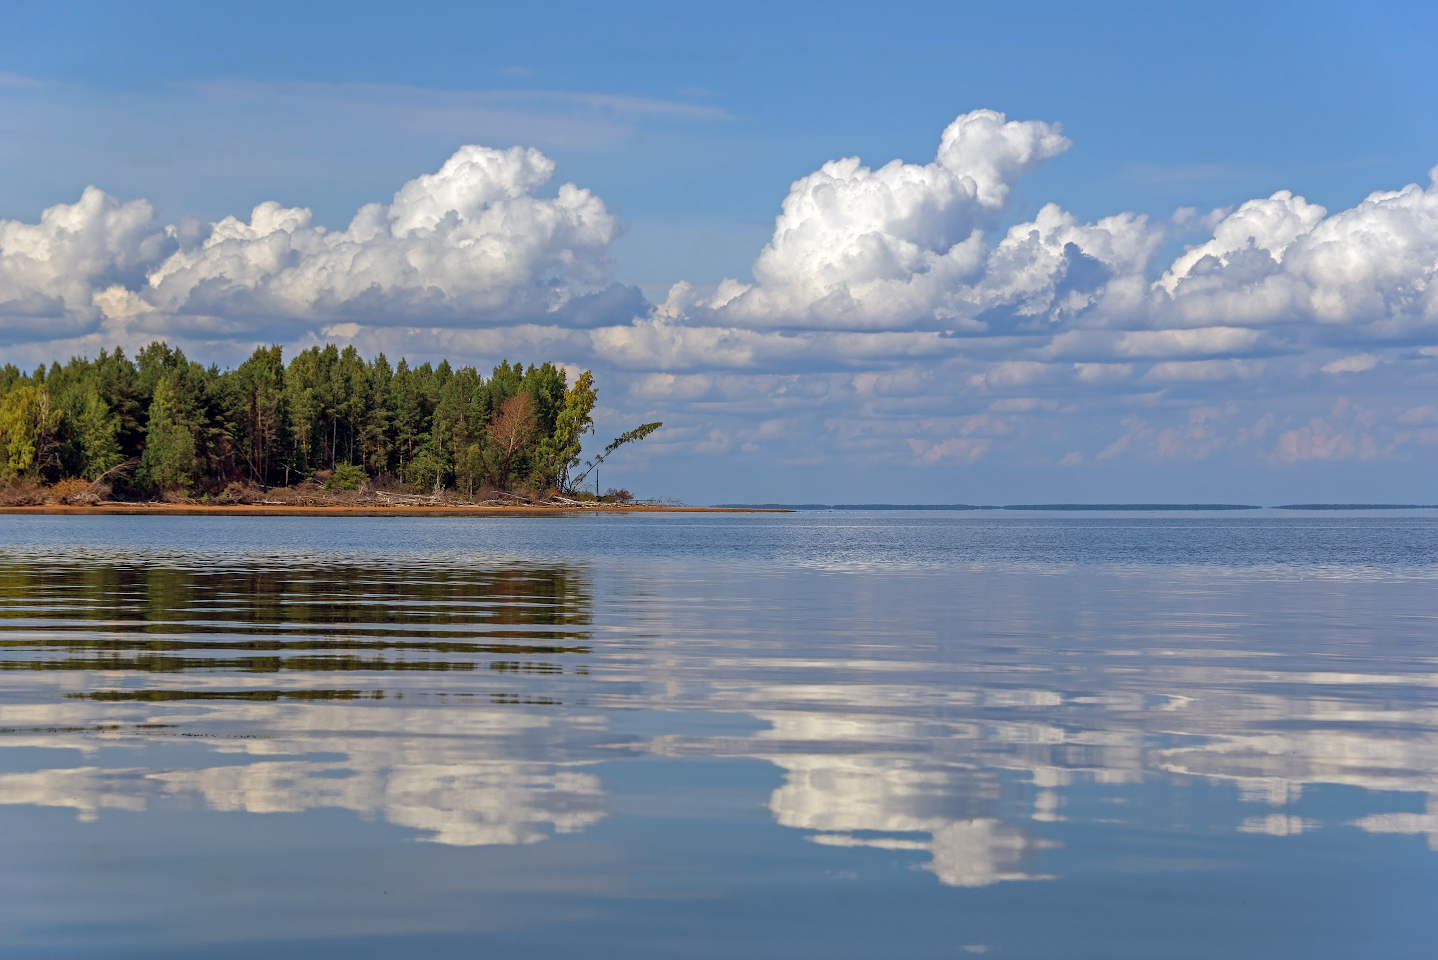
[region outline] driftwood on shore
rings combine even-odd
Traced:
[[[648,502],[592,503],[573,501],[568,503],[468,502],[433,502],[426,498],[419,503],[386,502],[380,501],[338,503],[311,497],[307,502],[287,501],[264,501],[246,504],[205,502],[147,501],[109,501],[93,504],[37,503],[0,505],[0,514],[135,515],[186,516],[424,517],[560,516],[566,514],[650,512],[716,513],[788,513],[792,510],[777,508],[707,507],[678,506]]]
[[[683,507],[683,502],[666,498],[634,499],[624,490],[617,496],[593,497],[583,493],[564,492],[552,487],[545,490],[502,490],[488,485],[468,493],[450,489],[438,483],[427,494],[399,485],[362,481],[356,490],[339,489],[309,481],[292,486],[266,487],[244,482],[233,482],[220,492],[195,497],[183,491],[167,491],[145,497],[117,495],[109,481],[115,474],[133,472],[137,461],[133,459],[119,464],[93,480],[67,479],[47,486],[29,478],[11,478],[0,482],[0,508],[49,506],[214,507],[252,506],[326,508],[447,508],[518,507],[562,509],[607,509],[626,506],[647,507]],[[320,479],[329,480],[326,470]]]

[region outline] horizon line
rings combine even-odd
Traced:
[[[916,504],[870,503],[835,504],[811,503],[722,503],[710,505],[717,508],[783,509],[796,510],[894,510],[953,511],[1009,510],[1018,511],[1173,511],[1234,511],[1267,509],[1298,511],[1438,509],[1438,504],[1356,503],[1320,503],[1264,505],[1221,503],[1064,503],[991,505],[969,504]]]

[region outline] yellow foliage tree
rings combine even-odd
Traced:
[[[0,451],[3,455],[0,471],[4,476],[37,475],[44,467],[53,465],[57,458],[56,431],[63,415],[62,411],[52,407],[49,396],[42,388],[31,385],[22,385],[9,390],[0,406]]]
[[[562,488],[568,489],[568,472],[580,462],[582,436],[594,431],[592,412],[597,400],[597,391],[591,371],[584,371],[577,379],[573,387],[566,391],[563,406],[557,417],[553,435],[541,441],[539,449],[539,469],[545,483],[557,483]]]

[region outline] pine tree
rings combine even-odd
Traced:
[[[119,440],[120,418],[101,398],[95,384],[91,383],[87,387],[77,421],[79,440],[83,461],[82,475],[87,479],[94,480],[110,469],[123,461]]]
[[[269,483],[276,464],[284,417],[284,369],[281,346],[275,345],[268,348],[258,348],[235,372],[240,408],[237,412],[241,437],[240,453],[251,477],[262,484]]]
[[[175,388],[171,377],[163,376],[156,383],[149,413],[150,417],[145,446],[141,459],[137,478],[142,486],[163,490],[188,487],[194,481],[195,463],[195,445],[193,432],[180,421],[176,407]]]

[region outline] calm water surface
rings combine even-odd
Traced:
[[[375,956],[1239,958],[1432,957],[1438,922],[1438,523],[1431,515],[1025,516],[845,513],[532,519],[0,518],[0,939],[5,957]]]

